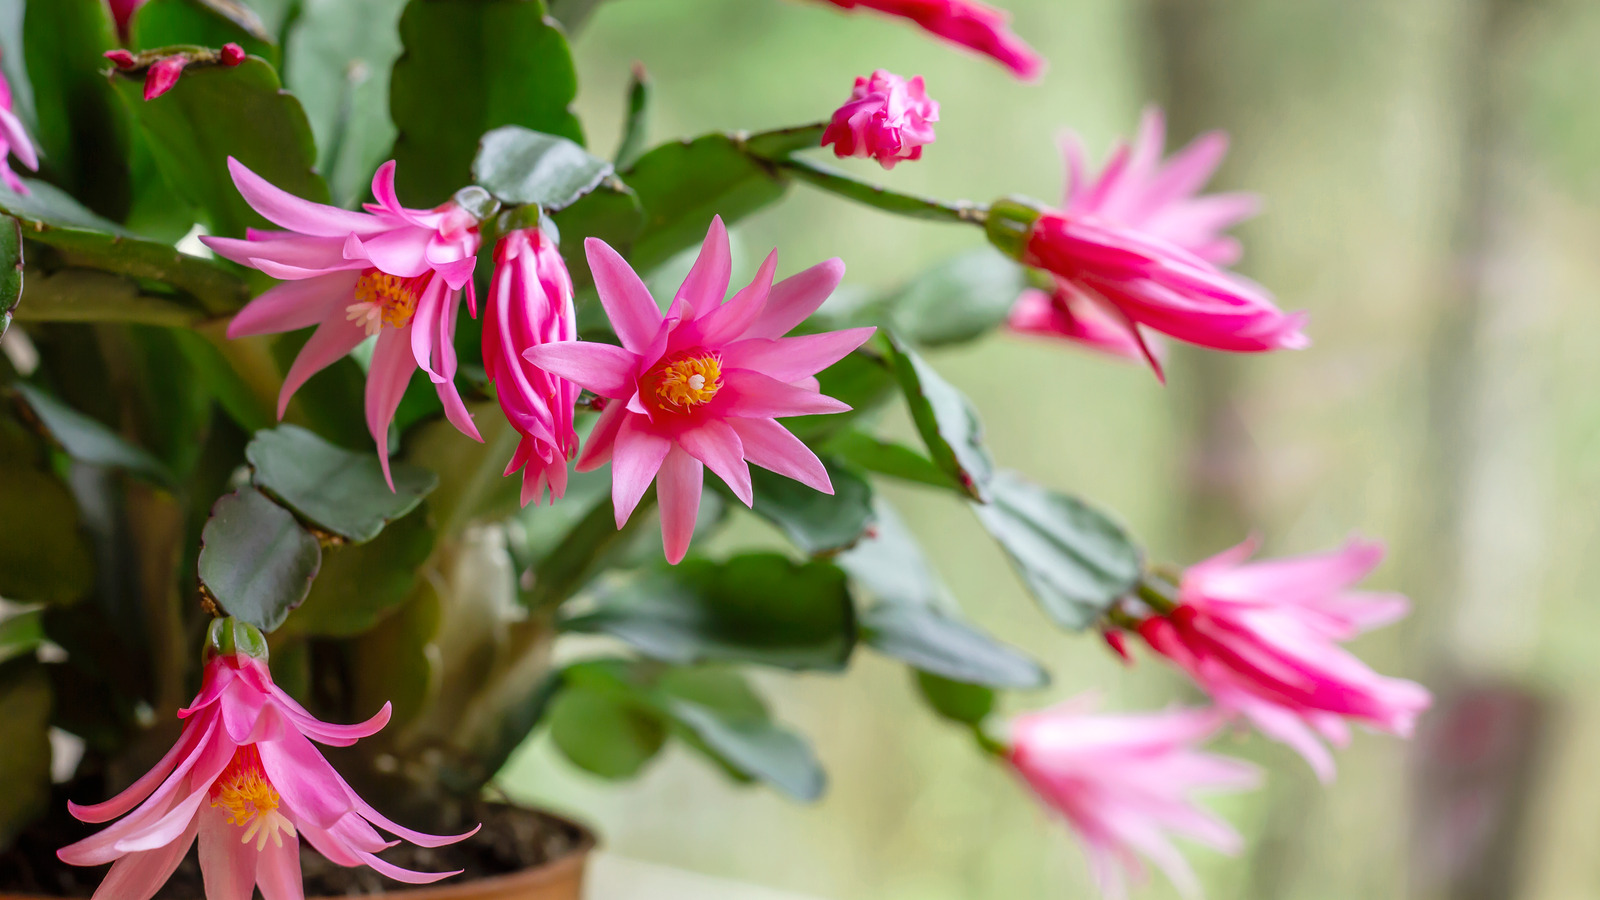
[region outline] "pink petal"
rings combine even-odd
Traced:
[[[358,852],[357,855],[363,863],[389,878],[411,884],[430,884],[462,873],[462,870],[433,873],[416,872],[393,865],[370,853]]]
[[[834,492],[827,471],[811,449],[780,424],[770,419],[758,418],[735,418],[726,421],[740,438],[743,454],[749,462],[800,482],[830,496]]]
[[[478,833],[482,826],[478,825],[466,832],[453,835],[437,835],[416,831],[397,824],[377,811],[352,790],[346,787],[353,808],[359,815],[373,824],[417,846],[432,848],[444,846],[460,842]]]
[[[564,341],[530,347],[523,354],[524,359],[553,376],[569,380],[599,395],[618,400],[626,400],[636,392],[637,356],[622,347],[590,341]]]
[[[256,881],[258,853],[254,841],[246,842],[241,840],[243,829],[228,822],[228,813],[219,806],[209,805],[196,817],[200,825],[198,834],[199,860],[205,888],[206,900],[253,900]]]
[[[343,254],[343,242],[335,238],[310,237],[282,231],[247,229],[248,239],[207,236],[200,236],[201,242],[219,256],[244,265],[249,265],[252,258],[268,259],[276,263],[308,270],[323,269],[345,270],[350,268]]]
[[[724,366],[761,372],[777,380],[788,383],[816,374],[842,359],[869,339],[876,331],[875,326],[776,339],[743,340],[727,346],[722,353]]]
[[[657,484],[665,556],[668,562],[675,565],[683,559],[691,542],[700,504],[703,481],[703,468],[701,463],[680,447],[673,446],[661,466]]]
[[[364,239],[354,234],[349,235],[342,250],[346,260],[364,260],[384,272],[404,278],[417,278],[431,269],[426,258],[426,250],[435,233],[419,228],[396,228],[378,233]]]
[[[612,457],[614,444],[624,417],[630,415],[624,403],[613,402],[606,405],[585,442],[575,467],[580,472],[591,471],[610,461]]]
[[[10,152],[28,169],[36,171],[38,167],[37,153],[20,120],[10,109],[0,106],[0,141],[9,145]]]
[[[297,733],[291,733],[283,740],[257,744],[264,773],[297,819],[303,819],[324,828],[330,827],[351,810],[350,790],[344,781],[309,741]]]
[[[685,430],[676,437],[681,447],[720,477],[747,507],[753,505],[753,493],[750,474],[738,434],[724,420],[710,419],[698,426]]]
[[[366,338],[366,331],[361,325],[336,314],[322,323],[300,351],[287,374],[278,398],[278,417],[282,420],[292,395],[313,375],[347,355]]]
[[[697,310],[711,310],[721,305],[727,294],[731,277],[731,253],[726,229],[720,215],[715,215],[710,225],[699,255],[689,273],[674,298],[674,307],[684,301]]]
[[[764,307],[773,286],[772,281],[776,270],[777,250],[772,250],[764,261],[751,283],[726,303],[711,308],[695,322],[705,346],[719,346],[737,338],[753,323]]]
[[[619,254],[603,241],[593,237],[585,239],[585,249],[600,299],[614,330],[625,348],[637,354],[643,353],[661,330],[662,314],[638,275]]]
[[[765,307],[742,336],[746,338],[781,338],[816,311],[836,289],[845,272],[845,266],[841,259],[832,258],[774,284],[770,292]]]
[[[348,271],[334,273],[310,279],[279,284],[252,300],[235,315],[226,332],[230,339],[251,335],[287,332],[314,325],[342,312],[344,308],[354,302],[354,287],[360,276],[358,272]]]
[[[724,415],[745,418],[775,418],[789,416],[838,413],[848,411],[850,406],[828,396],[779,381],[761,373],[740,369],[730,369],[723,372],[724,382],[723,392],[731,397],[722,409]]]
[[[102,823],[121,816],[145,800],[176,768],[180,760],[185,761],[184,772],[193,764],[197,747],[203,739],[210,736],[214,720],[197,720],[186,724],[178,740],[162,759],[142,777],[115,797],[102,803],[84,806],[68,801],[69,812],[76,818],[86,823]]]
[[[614,445],[612,464],[613,470],[613,497],[616,523],[619,530],[626,523],[665,459],[672,445],[667,439],[647,430],[648,422],[643,417],[631,415],[622,421]]]
[[[394,488],[388,457],[388,429],[417,364],[408,347],[409,337],[404,329],[399,330],[385,329],[379,336],[370,365],[365,393],[365,411],[367,424],[377,446],[377,452],[389,487]]]
[[[374,234],[388,227],[383,221],[373,216],[316,203],[295,196],[269,183],[230,156],[228,166],[234,182],[240,193],[256,212],[280,227],[303,234],[326,237],[343,237],[348,234]]]
[[[164,847],[147,852],[131,854],[116,861],[93,895],[92,900],[150,900],[171,876],[183,859],[194,840],[198,827],[197,819],[191,822],[181,836]]]

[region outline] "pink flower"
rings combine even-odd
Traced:
[[[190,61],[185,54],[177,54],[159,59],[148,67],[144,86],[143,99],[149,101],[161,96],[172,89],[178,82],[183,71]]]
[[[1149,110],[1133,146],[1119,145],[1096,180],[1086,180],[1082,146],[1071,134],[1063,143],[1067,162],[1067,190],[1062,210],[1046,212],[1034,223],[1023,250],[1023,262],[1054,273],[1058,286],[1045,300],[1031,294],[1014,310],[1012,326],[1022,331],[1054,334],[1120,355],[1134,346],[1162,377],[1160,362],[1145,342],[1144,327],[1202,346],[1239,353],[1302,348],[1308,343],[1301,331],[1305,315],[1282,313],[1263,289],[1222,268],[1238,260],[1239,244],[1221,231],[1256,212],[1256,199],[1243,193],[1194,197],[1226,153],[1226,138],[1218,132],[1202,136],[1163,166],[1164,121],[1160,111]]]
[[[147,900],[159,890],[198,837],[200,861],[208,898],[250,898],[256,885],[268,900],[303,900],[298,841],[301,836],[332,862],[346,866],[366,865],[391,878],[414,884],[432,883],[457,872],[425,873],[398,868],[375,855],[390,845],[373,826],[421,846],[436,847],[462,840],[472,833],[446,838],[412,831],[387,819],[358,796],[312,745],[348,746],[381,730],[391,716],[388,704],[366,724],[343,726],[320,722],[274,684],[264,659],[238,652],[215,654],[207,663],[201,690],[190,707],[178,713],[186,721],[177,743],[158,764],[119,796],[94,806],[68,805],[74,817],[97,824],[126,816],[103,830],[57,852],[63,862],[80,866],[112,865],[93,900]],[[264,655],[265,643],[255,631],[258,652]]]
[[[1237,791],[1257,786],[1258,770],[1245,762],[1198,751],[1195,747],[1217,730],[1223,718],[1214,711],[1176,710],[1144,715],[1093,715],[1093,697],[1079,697],[1048,710],[1018,717],[1012,724],[1008,761],[1047,804],[1063,815],[1081,840],[1100,890],[1110,898],[1126,895],[1126,874],[1141,880],[1145,872],[1137,854],[1142,854],[1162,869],[1185,897],[1199,894],[1195,875],[1165,833],[1177,834],[1233,855],[1240,849],[1241,839],[1230,826],[1193,802],[1189,796],[1196,791]]]
[[[537,228],[509,232],[497,245],[492,286],[486,302],[482,349],[487,376],[495,383],[501,409],[522,438],[504,474],[523,470],[522,503],[541,503],[547,486],[555,499],[564,496],[567,480],[567,460],[577,452],[577,438],[573,425],[574,407],[579,394],[578,385],[551,375],[524,359],[522,353],[533,346],[577,340],[572,281],[554,242]]]
[[[851,100],[836,111],[822,139],[822,145],[834,144],[837,158],[855,157],[876,159],[885,169],[892,169],[898,161],[921,159],[922,146],[936,140],[932,122],[938,121],[939,103],[927,97],[921,75],[908,80],[880,68],[869,77],[856,78]]]
[[[229,165],[236,188],[257,212],[286,231],[249,230],[245,240],[217,237],[201,238],[217,254],[285,281],[249,302],[229,323],[228,337],[284,332],[319,325],[289,370],[278,399],[280,419],[293,393],[314,374],[347,354],[368,337],[377,336],[365,389],[366,420],[388,477],[388,429],[413,372],[420,366],[431,378],[449,420],[466,435],[481,440],[454,384],[457,361],[452,341],[463,288],[470,294],[480,237],[474,217],[451,202],[430,211],[402,208],[394,190],[394,161],[386,162],[375,174],[371,187],[378,202],[356,212],[303,200],[275,187],[230,157]]]
[[[1007,27],[1009,14],[974,0],[826,0],[834,5],[846,9],[861,7],[908,19],[935,36],[995,59],[1020,78],[1031,81],[1041,77],[1046,67],[1043,59]]]
[[[1257,545],[1253,540],[1188,568],[1178,589],[1177,606],[1169,613],[1144,619],[1137,631],[1151,647],[1185,671],[1225,709],[1243,714],[1267,735],[1296,749],[1325,782],[1335,775],[1331,755],[1318,736],[1341,746],[1349,740],[1348,719],[1390,734],[1410,736],[1416,716],[1431,704],[1429,692],[1413,682],[1380,676],[1338,644],[1364,631],[1404,617],[1409,607],[1404,596],[1348,591],[1380,563],[1385,552],[1381,543],[1353,540],[1332,553],[1246,564]]]
[[[752,283],[725,301],[732,266],[726,231],[720,217],[714,218],[700,255],[664,316],[634,270],[606,243],[590,237],[585,246],[599,296],[622,346],[570,340],[531,347],[523,355],[535,365],[609,399],[576,464],[581,472],[612,462],[614,511],[619,529],[628,519],[653,479],[657,482],[666,558],[676,564],[687,552],[699,506],[704,466],[716,473],[747,506],[753,502],[748,461],[831,495],[831,482],[816,455],[774,419],[781,417],[842,412],[850,407],[819,392],[815,374],[850,353],[874,333],[873,327],[795,337],[783,336],[819,307],[843,277],[843,263],[833,258],[775,285],[776,250],[768,256]]]
[[[13,112],[13,99],[10,87],[4,76],[0,73],[0,178],[11,190],[24,195],[32,193],[10,167],[9,157],[13,156],[26,168],[36,171],[38,167],[37,151],[20,120]]]

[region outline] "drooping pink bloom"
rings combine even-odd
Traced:
[[[236,188],[256,211],[285,231],[250,230],[244,240],[209,236],[201,239],[220,256],[257,269],[284,282],[255,298],[236,315],[228,327],[229,338],[318,327],[290,368],[279,396],[278,413],[281,419],[294,392],[315,373],[343,357],[369,336],[377,336],[365,390],[366,420],[388,478],[388,430],[412,373],[419,367],[431,378],[449,421],[470,438],[482,440],[454,384],[457,362],[453,339],[463,288],[473,296],[472,278],[480,237],[475,218],[450,201],[430,212],[402,207],[394,190],[394,161],[386,162],[376,173],[371,187],[377,202],[358,212],[306,201],[275,187],[230,157],[229,165]]]
[[[16,193],[27,194],[32,193],[11,168],[9,157],[15,156],[18,162],[30,170],[36,171],[38,167],[37,151],[20,120],[13,111],[13,98],[9,82],[0,73],[0,181]]]
[[[1260,773],[1248,763],[1195,749],[1221,726],[1222,716],[1213,710],[1176,710],[1142,715],[1095,715],[1093,698],[1081,696],[1050,709],[1018,717],[1012,722],[1008,760],[1041,798],[1066,819],[1083,844],[1095,880],[1108,898],[1125,897],[1127,875],[1139,881],[1145,874],[1140,854],[1161,868],[1185,897],[1199,894],[1194,873],[1167,835],[1179,835],[1233,855],[1241,848],[1241,837],[1226,823],[1195,803],[1190,795],[1199,792],[1245,790],[1257,785]]]
[[[844,412],[849,406],[820,393],[815,374],[847,355],[871,336],[873,327],[795,337],[783,336],[819,307],[842,279],[843,264],[834,258],[773,285],[777,251],[768,256],[752,283],[727,300],[732,263],[726,231],[719,216],[712,223],[698,259],[664,315],[636,273],[608,244],[590,237],[585,246],[599,296],[622,346],[574,340],[536,346],[523,354],[533,364],[610,400],[585,445],[576,466],[582,472],[612,462],[614,511],[619,529],[628,519],[652,481],[656,481],[667,560],[676,564],[687,552],[698,510],[705,467],[717,474],[747,506],[753,502],[748,461],[831,495],[831,481],[816,455],[774,419],[781,417]]]
[[[508,233],[496,246],[492,286],[486,302],[482,349],[487,376],[494,382],[502,410],[522,438],[504,474],[523,470],[521,503],[541,503],[547,487],[554,498],[563,497],[567,482],[567,462],[577,453],[577,439],[573,424],[574,409],[580,390],[576,384],[548,373],[523,358],[523,351],[535,346],[577,340],[571,278],[554,242],[538,228]]]
[[[134,13],[148,0],[107,0],[119,33],[125,40],[128,36],[130,23]]]
[[[366,724],[339,726],[318,721],[273,683],[265,660],[239,653],[213,656],[206,665],[202,689],[190,707],[178,713],[186,721],[177,743],[156,766],[119,796],[93,806],[70,805],[71,813],[83,822],[100,823],[123,817],[103,830],[57,852],[63,862],[80,866],[112,865],[93,900],[147,900],[159,890],[197,839],[207,896],[216,900],[247,900],[258,886],[266,900],[303,900],[299,838],[340,866],[366,865],[391,878],[413,884],[431,883],[458,872],[425,873],[399,868],[375,855],[390,845],[373,826],[421,846],[436,847],[462,840],[472,834],[444,837],[412,831],[389,820],[359,797],[312,745],[348,746],[381,730],[391,716],[388,704]]]
[[[164,57],[151,64],[146,71],[143,99],[149,101],[162,96],[177,84],[183,71],[191,60],[187,55],[181,53]]]
[[[1304,314],[1281,312],[1262,288],[1225,269],[1239,258],[1239,244],[1222,231],[1256,212],[1257,200],[1248,194],[1196,195],[1225,155],[1227,140],[1220,132],[1204,135],[1163,165],[1164,119],[1159,110],[1148,110],[1133,146],[1119,144],[1097,178],[1087,179],[1082,145],[1070,134],[1062,146],[1067,160],[1067,189],[1062,209],[1045,212],[1031,227],[1021,261],[1055,274],[1057,289],[1043,299],[1030,294],[1014,310],[1012,327],[1034,333],[1051,333],[1123,356],[1131,345],[1162,375],[1159,360],[1146,343],[1143,329],[1151,329],[1194,344],[1224,351],[1251,352],[1305,347]]]
[[[1429,692],[1414,682],[1380,676],[1338,644],[1362,632],[1401,619],[1409,609],[1405,596],[1347,590],[1379,565],[1385,552],[1381,543],[1353,540],[1335,552],[1247,564],[1257,545],[1253,539],[1187,569],[1180,583],[1175,610],[1145,619],[1137,629],[1149,646],[1184,670],[1225,709],[1245,715],[1259,730],[1297,750],[1325,782],[1334,776],[1333,758],[1318,736],[1341,746],[1349,740],[1349,720],[1383,732],[1409,737],[1417,716],[1431,704]]]
[[[870,76],[856,78],[851,100],[836,111],[821,141],[823,147],[833,143],[836,157],[874,158],[886,169],[892,169],[898,161],[921,159],[923,146],[936,140],[932,123],[938,121],[939,104],[927,96],[921,75],[908,80],[880,68]]]
[[[1009,69],[1019,78],[1030,81],[1038,79],[1045,71],[1045,62],[1036,52],[1008,28],[1008,13],[973,0],[825,0],[846,10],[860,7],[907,19],[937,37],[994,59]]]

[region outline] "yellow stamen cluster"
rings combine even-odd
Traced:
[[[385,324],[395,328],[403,327],[415,313],[423,282],[417,278],[402,278],[369,268],[357,281],[354,293],[357,301],[347,307],[347,319],[363,324],[369,335],[377,335]]]
[[[222,808],[228,817],[228,824],[245,828],[240,840],[243,844],[254,840],[258,851],[264,849],[269,839],[276,846],[283,847],[283,835],[296,836],[294,825],[278,810],[282,800],[255,760],[243,758],[243,750],[213,785],[210,792],[212,806]]]
[[[686,410],[710,401],[721,387],[721,359],[714,355],[684,357],[669,363],[659,370],[655,388],[656,396],[663,405],[681,410]]]

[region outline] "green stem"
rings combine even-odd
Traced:
[[[984,225],[988,214],[987,207],[968,201],[951,202],[893,191],[861,180],[837,170],[793,156],[768,160],[782,171],[815,187],[892,214],[930,221]]]

